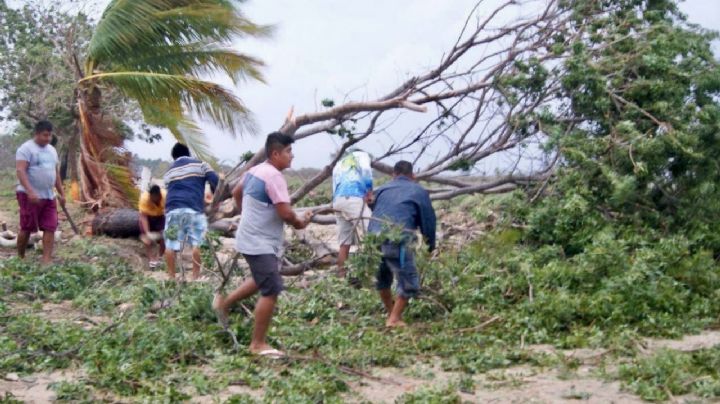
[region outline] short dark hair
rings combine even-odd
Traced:
[[[52,123],[46,120],[40,120],[35,124],[34,131],[36,133],[44,132],[45,131],[51,132],[53,131],[53,127]]]
[[[413,167],[412,163],[409,162],[404,160],[400,160],[402,161],[399,161],[394,165],[393,172],[395,175],[408,176],[412,176],[413,174]]]
[[[180,157],[188,157],[190,156],[190,152],[189,148],[185,145],[181,143],[177,142],[173,147],[171,153],[172,159],[176,159]]]
[[[273,151],[280,151],[286,147],[294,143],[294,139],[290,136],[279,132],[273,132],[267,136],[266,144],[265,145],[266,157],[269,159]]]
[[[161,188],[157,185],[152,185],[149,189],[149,194],[152,195],[161,195]]]

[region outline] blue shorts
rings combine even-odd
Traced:
[[[420,288],[419,276],[415,263],[413,249],[407,246],[403,246],[383,244],[382,249],[383,256],[377,274],[377,290],[388,289],[392,286],[393,278],[397,280],[396,287],[396,291],[399,296],[405,298],[412,298],[418,295]]]
[[[206,233],[208,225],[206,216],[202,213],[193,210],[188,208],[175,209],[166,213],[165,222],[164,237],[166,248],[175,251],[181,251],[184,244],[188,244],[193,247],[197,247],[202,243]]]

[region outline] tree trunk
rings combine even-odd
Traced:
[[[80,150],[80,181],[81,199],[85,207],[96,212],[106,207],[121,208],[133,207],[139,196],[134,184],[133,176],[129,168],[130,154],[121,150],[124,142],[122,137],[117,131],[115,125],[110,117],[103,115],[100,103],[102,93],[96,85],[85,89],[80,89],[77,98],[81,129]]]
[[[132,238],[139,237],[140,233],[139,218],[139,212],[133,209],[116,209],[98,213],[92,223],[92,230],[94,235],[103,235],[118,238]]]

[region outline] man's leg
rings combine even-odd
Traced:
[[[408,303],[409,299],[398,295],[387,319],[386,324],[387,327],[394,327],[405,326],[405,324],[402,320],[402,314]]]
[[[159,250],[158,256],[160,257],[163,257],[165,253],[166,249],[165,243],[163,239],[158,240]]]
[[[393,305],[393,298],[391,290],[393,275],[386,263],[386,259],[383,257],[379,266],[376,276],[377,283],[376,285],[382,302],[388,314],[391,313]]]
[[[154,242],[153,242],[148,239],[143,239],[143,241],[142,241],[145,246],[147,260],[151,262],[155,260],[154,251]]]
[[[192,279],[195,280],[199,279],[200,275],[201,259],[201,252],[199,247],[193,247],[192,252]]]
[[[201,266],[201,255],[200,246],[203,242],[205,238],[208,226],[207,219],[204,213],[196,212],[192,218],[191,227],[187,231],[188,241],[193,248],[192,253],[192,279],[195,280],[199,279]]]
[[[230,308],[237,302],[245,299],[255,294],[259,290],[252,277],[247,279],[236,289],[226,297],[223,297],[222,294],[218,293],[214,296],[212,307],[217,313],[218,318],[223,327],[228,328],[228,319]]]
[[[415,264],[413,250],[407,249],[403,261],[394,259],[388,260],[388,263],[397,279],[397,296],[391,311],[386,322],[386,327],[401,327],[406,325],[402,320],[403,313],[408,304],[410,298],[417,295],[420,287],[419,282],[419,278]]]
[[[259,353],[265,350],[272,349],[272,347],[267,344],[266,339],[267,331],[270,324],[277,299],[277,295],[272,295],[270,296],[261,296],[258,300],[254,311],[255,317],[254,327],[250,347],[250,351],[253,353]]]
[[[30,236],[30,231],[20,230],[17,237],[17,246],[18,256],[21,260],[25,258],[26,251]]]
[[[25,259],[26,251],[33,229],[37,230],[38,225],[36,219],[37,214],[33,212],[35,210],[34,206],[30,204],[25,193],[16,193],[19,209],[20,229],[17,238],[17,250],[19,259]]]
[[[252,277],[247,279],[236,289],[227,296],[223,298],[221,296],[217,301],[216,308],[223,311],[226,315],[228,313],[230,308],[237,302],[245,299],[255,294],[259,290],[256,284]]]
[[[344,278],[347,274],[345,267],[345,263],[349,255],[350,250],[351,246],[342,244],[344,245],[340,245],[338,255],[337,261],[338,275],[339,277]]]
[[[57,205],[54,199],[52,200],[44,200],[40,206],[38,217],[39,227],[43,232],[43,253],[42,264],[47,265],[51,264],[54,251],[55,237],[55,232],[58,227]]]
[[[165,253],[165,257],[167,270],[170,279],[175,280],[176,276],[176,252],[171,249],[167,249]]]
[[[258,354],[264,351],[274,349],[266,343],[267,332],[270,324],[277,299],[283,288],[283,281],[279,271],[279,261],[275,255],[244,255],[250,267],[253,282],[248,281],[244,282],[245,290],[238,290],[235,297],[241,297],[249,295],[256,289],[260,291],[261,295],[256,304],[254,314],[255,317],[252,338],[249,349],[253,353]]]
[[[48,265],[52,263],[52,257],[54,248],[54,244],[55,236],[54,231],[43,231],[43,256],[41,261],[43,265]]]
[[[388,287],[387,289],[383,289],[379,290],[379,294],[382,302],[388,314],[389,315],[390,315],[393,309],[394,302],[391,290]]]

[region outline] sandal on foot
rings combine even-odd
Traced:
[[[266,357],[272,359],[280,359],[285,357],[286,355],[285,353],[276,349],[266,349],[254,354],[261,357]]]

